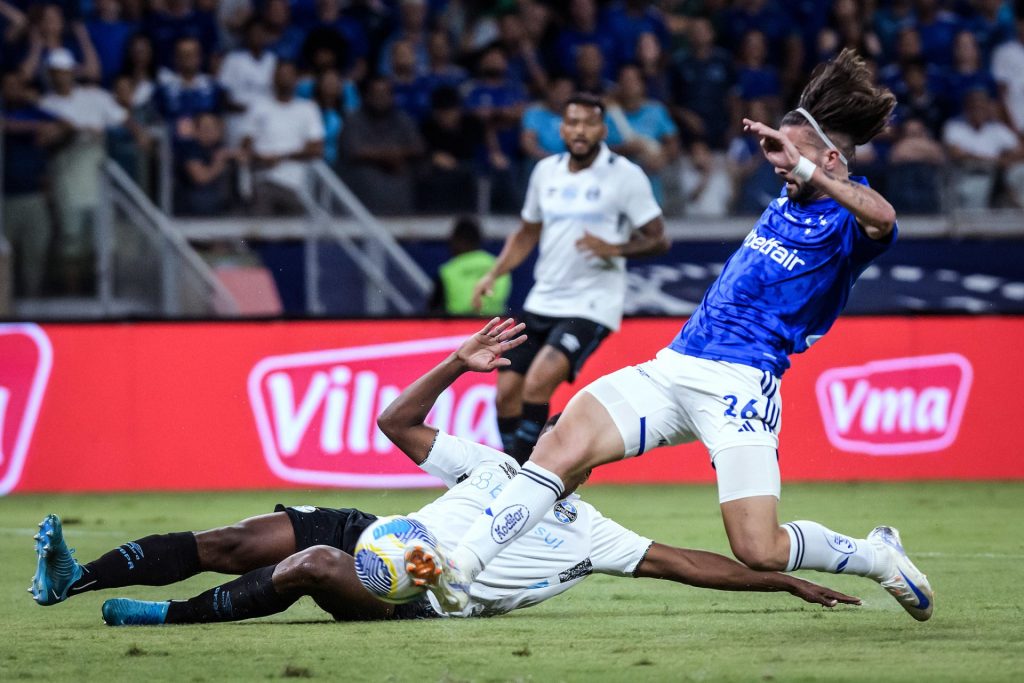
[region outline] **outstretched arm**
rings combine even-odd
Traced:
[[[523,262],[539,242],[542,227],[542,223],[522,221],[520,227],[514,232],[509,235],[500,253],[491,269],[475,285],[472,297],[472,305],[475,311],[479,311],[482,304],[482,298],[493,293],[494,284],[498,278],[512,271]]]
[[[517,324],[510,318],[503,321],[496,317],[489,321],[484,328],[465,341],[457,350],[403,391],[379,416],[377,423],[382,432],[417,465],[425,461],[431,449],[437,430],[423,423],[440,394],[467,371],[486,372],[511,364],[509,360],[502,357],[503,353],[523,343],[527,337],[520,334],[525,327],[523,323]]]
[[[715,553],[679,548],[654,542],[634,573],[636,577],[665,579],[697,587],[731,591],[787,592],[808,602],[833,607],[839,603],[860,605],[859,599],[795,577],[775,572],[754,571],[736,561]]]
[[[805,179],[852,213],[860,224],[869,238],[879,240],[887,238],[892,231],[896,221],[895,209],[883,196],[869,187],[845,178],[840,178],[811,162],[810,177]],[[797,176],[794,172],[803,157],[790,139],[782,133],[762,123],[743,118],[744,130],[760,136],[762,148],[768,161],[776,167],[776,172],[789,180]]]

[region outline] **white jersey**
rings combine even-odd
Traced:
[[[514,541],[479,574],[470,589],[470,602],[465,610],[451,616],[491,616],[534,605],[564,592],[592,573],[631,576],[651,545],[651,541],[602,516],[596,509],[574,494],[565,500],[557,502],[532,531]],[[514,459],[491,448],[439,432],[422,469],[442,479],[450,489],[443,496],[408,516],[421,522],[433,532],[442,548],[453,549],[474,522],[500,492],[504,484],[518,473],[519,468]],[[434,608],[440,610],[430,594]]]
[[[589,167],[574,173],[569,170],[569,154],[565,153],[542,159],[532,172],[521,217],[525,222],[542,223],[539,246],[539,256],[534,273],[536,282],[527,297],[524,309],[535,314],[558,317],[578,317],[593,321],[611,329],[618,329],[621,322],[626,285],[624,257],[600,258],[588,255],[576,248],[576,242],[588,232],[611,244],[623,244],[629,240],[631,232],[661,215],[661,210],[654,197],[650,182],[641,168],[624,157],[614,154],[602,143],[600,153]]]

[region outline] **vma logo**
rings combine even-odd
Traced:
[[[827,435],[832,445],[841,450],[872,455],[903,455],[940,451],[955,442],[973,378],[973,370],[968,360],[957,353],[945,354],[875,361],[859,366],[829,369],[817,379],[816,392]]]
[[[2,324],[0,328],[0,495],[5,495],[15,488],[20,478],[34,431],[36,421],[51,371],[53,354],[51,344],[45,332],[37,325],[27,324]]]
[[[286,481],[325,486],[372,487],[412,487],[437,485],[437,479],[422,472],[377,429],[376,418],[404,389],[460,345],[465,336],[458,336],[267,357],[255,364],[248,377],[248,394],[266,463],[277,476]],[[441,395],[426,421],[448,433],[499,448],[500,438],[495,424],[493,376],[469,372]]]

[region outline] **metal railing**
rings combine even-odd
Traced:
[[[103,310],[113,312],[124,307],[118,302],[135,293],[141,309],[167,317],[198,315],[235,315],[239,309],[230,293],[183,237],[174,229],[169,220],[115,161],[108,159],[103,164],[101,172],[101,201],[96,223],[96,267],[97,297]],[[156,300],[146,300],[156,291]]]

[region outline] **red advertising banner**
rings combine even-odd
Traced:
[[[375,417],[397,394],[480,326],[473,320],[0,325],[0,492],[253,489],[266,488],[433,486],[437,482],[409,463],[376,428]],[[783,406],[780,457],[785,480],[1024,479],[1024,460],[999,418],[1016,400],[1020,374],[1012,360],[1024,340],[1024,318],[879,318],[844,318],[811,351],[796,357],[782,384]],[[497,447],[493,375],[465,375],[439,399],[430,419],[444,430]],[[630,320],[591,357],[575,387],[563,387],[554,398],[557,408],[588,381],[628,364],[648,360],[678,332],[679,320]],[[715,476],[701,444],[659,450],[597,470],[593,482],[712,482]]]

